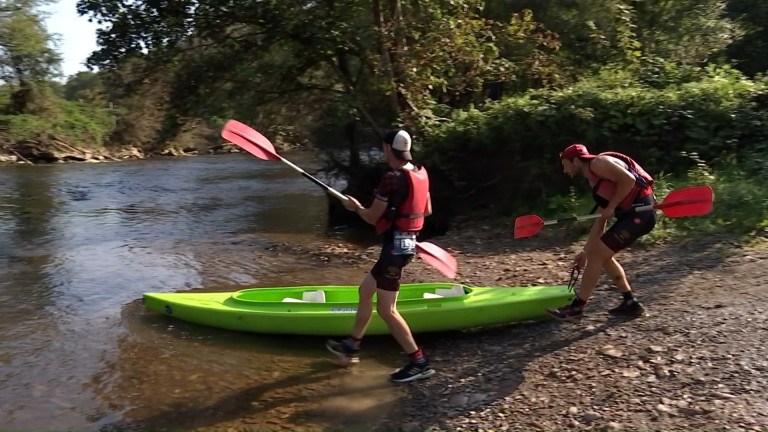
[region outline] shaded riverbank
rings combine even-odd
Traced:
[[[190,156],[239,153],[239,148],[229,143],[223,143],[202,148],[193,147],[185,148],[167,148],[156,151],[146,151],[134,146],[116,147],[84,148],[72,146],[67,141],[52,134],[46,134],[36,140],[27,140],[10,143],[3,143],[0,147],[0,164],[42,164],[76,162],[98,162],[136,160],[141,160],[153,157],[166,156]]]

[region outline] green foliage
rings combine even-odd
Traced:
[[[570,182],[561,172],[557,156],[564,147],[575,142],[584,143],[594,153],[611,150],[630,154],[652,173],[683,174],[692,163],[681,152],[698,153],[704,160],[713,160],[729,154],[741,154],[745,151],[764,148],[768,140],[768,86],[766,81],[749,81],[732,69],[714,67],[707,70],[701,79],[668,86],[660,89],[649,87],[636,78],[626,80],[624,75],[609,72],[566,89],[554,91],[534,91],[477,109],[462,111],[448,123],[425,119],[419,124],[428,137],[421,155],[430,164],[441,168],[453,186],[467,191],[483,190],[507,203],[510,209],[521,204],[541,203],[566,192]]]
[[[114,125],[114,116],[107,110],[84,103],[60,100],[58,104],[45,116],[27,114],[13,115],[0,115],[0,128],[4,129],[6,137],[12,141],[36,140],[50,133],[66,141],[84,148],[98,148],[103,146]]]
[[[93,72],[80,72],[70,77],[65,84],[63,88],[64,98],[71,101],[77,100],[90,101],[103,101],[103,97],[104,87],[100,75]]]
[[[764,180],[768,170],[768,166],[764,162],[766,155],[760,156],[753,154],[744,157],[743,162],[734,156],[718,163],[708,164],[695,154],[685,154],[694,164],[683,176],[662,176],[656,183],[657,196],[661,199],[671,190],[689,186],[708,185],[713,188],[715,196],[713,210],[709,215],[685,218],[668,218],[659,213],[659,218],[656,228],[642,241],[650,243],[685,237],[705,237],[724,233],[741,237],[747,240],[756,236],[768,236],[768,190],[764,186]],[[762,159],[761,163],[755,164],[756,159]]]
[[[7,83],[13,90],[10,102],[5,106],[6,111],[22,114],[29,112],[29,107],[39,95],[38,86],[59,73],[60,56],[53,47],[53,39],[44,26],[43,16],[38,8],[46,2],[36,0],[0,0],[0,81]]]

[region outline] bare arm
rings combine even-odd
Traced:
[[[356,211],[364,221],[374,226],[386,211],[388,202],[382,200],[378,198],[374,198],[373,202],[369,208],[364,208],[362,207]]]
[[[343,203],[344,206],[347,210],[354,211],[366,222],[372,225],[375,225],[385,212],[387,207],[387,201],[381,199],[376,197],[369,208],[366,208],[361,205],[358,200],[348,195],[347,196],[349,199]]]
[[[428,197],[425,212],[424,210],[424,215],[425,217],[431,215],[432,213],[432,209],[431,196],[428,192]]]

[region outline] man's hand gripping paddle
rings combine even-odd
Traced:
[[[279,160],[286,164],[306,178],[322,188],[340,200],[345,201],[350,199],[306,172],[277,153],[272,143],[260,133],[248,126],[235,120],[229,120],[222,129],[221,136],[256,157],[263,160]],[[438,246],[428,242],[417,242],[416,249],[419,256],[444,275],[452,279],[456,277],[457,267],[457,260],[443,249]]]
[[[675,190],[669,193],[662,203],[635,207],[624,211],[632,213],[656,210],[662,210],[667,217],[682,217],[704,215],[710,213],[713,207],[714,192],[710,186],[695,186]],[[545,226],[571,221],[578,221],[598,218],[602,215],[598,214],[583,215],[545,221],[536,215],[527,215],[518,217],[515,221],[514,238],[523,238],[535,235]]]

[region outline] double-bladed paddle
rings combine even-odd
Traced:
[[[710,186],[695,186],[674,190],[668,194],[662,203],[635,207],[624,211],[623,213],[632,213],[655,210],[662,210],[667,217],[682,217],[704,215],[710,213],[713,207],[714,192]],[[544,221],[538,215],[527,215],[518,217],[515,221],[514,238],[523,238],[535,235],[545,226],[570,221],[577,221],[600,218],[600,213],[586,215],[574,216],[553,220]]]
[[[221,133],[222,137],[262,160],[280,160],[311,181],[342,201],[348,201],[348,197],[332,188],[281,156],[276,151],[273,144],[259,132],[244,124],[235,120],[229,120],[225,125]],[[449,278],[455,278],[457,270],[457,260],[446,251],[433,243],[425,242],[417,242],[416,247],[418,255],[427,263]]]

